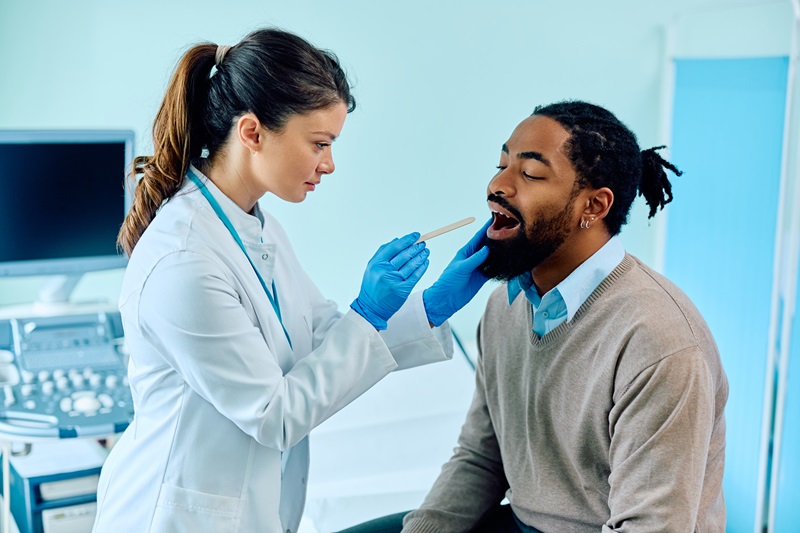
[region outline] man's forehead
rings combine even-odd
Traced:
[[[548,117],[537,115],[526,118],[517,126],[508,140],[503,146],[504,150],[511,154],[534,151],[545,154],[563,154],[563,146],[570,136],[569,132],[558,122]]]

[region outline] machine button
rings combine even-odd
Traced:
[[[56,380],[60,378],[65,376],[65,371],[62,369],[57,369],[53,371],[52,376],[54,380]]]
[[[23,384],[20,388],[20,391],[23,396],[30,396],[33,392],[34,388],[32,384],[26,383],[27,384]]]
[[[46,370],[40,370],[38,374],[38,380],[41,382],[46,382],[50,377],[50,373]]]
[[[117,386],[118,382],[119,381],[117,376],[112,374],[106,377],[105,382],[106,387],[110,388],[114,388]]]
[[[64,390],[68,388],[69,386],[69,381],[66,377],[62,376],[62,377],[57,379],[55,383],[58,390]]]
[[[100,403],[97,398],[93,397],[80,397],[75,400],[73,406],[75,410],[85,413],[95,413],[100,407]]]
[[[63,412],[68,412],[72,410],[73,403],[71,398],[69,397],[64,397],[60,402],[59,406],[60,408]]]
[[[102,383],[102,376],[98,374],[93,374],[89,379],[89,383],[91,387],[95,388],[99,387]]]
[[[31,399],[32,400],[26,400],[23,404],[23,406],[27,409],[32,410],[36,408],[36,403],[35,401]]]
[[[41,386],[43,394],[48,395],[52,394],[54,391],[54,383],[51,381],[44,381]]]
[[[20,371],[23,382],[24,383],[32,383],[34,380],[36,376],[34,373],[28,370],[24,370]]]
[[[114,406],[114,402],[113,400],[109,395],[105,394],[100,394],[97,398],[101,403],[104,408],[110,408]]]
[[[8,385],[3,387],[4,399],[4,405],[7,407],[14,405],[16,401],[14,395],[12,387]]]

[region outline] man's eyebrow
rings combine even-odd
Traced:
[[[549,167],[552,166],[548,159],[544,157],[541,153],[534,151],[528,151],[526,152],[521,152],[517,154],[517,157],[523,159],[534,159],[539,161]],[[509,150],[506,144],[504,143],[501,149],[504,153],[509,154]]]

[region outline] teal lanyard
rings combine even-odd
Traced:
[[[188,174],[189,179],[195,184],[211,206],[214,211],[233,237],[243,252],[250,263],[262,286],[277,316],[290,347],[293,349],[290,337],[283,323],[274,278],[272,281],[272,291],[275,296],[271,294],[264,280],[250,258],[237,232],[230,221],[205,185],[194,173],[190,168]]]

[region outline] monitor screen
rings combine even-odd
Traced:
[[[132,161],[134,135],[132,131],[0,131],[0,276],[15,276],[73,274],[126,266],[126,259],[116,249],[116,237],[130,204],[130,196],[124,180]]]

